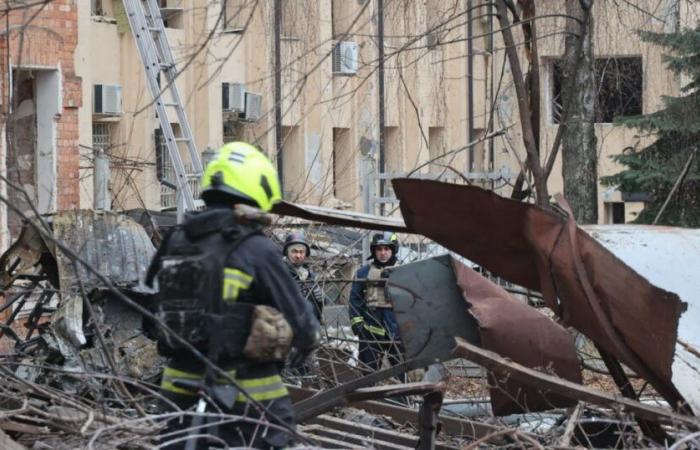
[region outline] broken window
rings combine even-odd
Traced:
[[[611,123],[615,117],[637,115],[642,113],[643,74],[642,57],[619,57],[617,58],[597,58],[594,63],[598,89],[596,101],[596,123]],[[556,60],[551,63],[551,119],[554,124],[559,124],[563,113],[562,94],[563,72],[563,61]]]

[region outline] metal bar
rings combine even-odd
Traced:
[[[326,415],[321,415],[311,420],[310,423],[317,424],[329,428],[349,433],[372,437],[398,445],[406,446],[411,448],[415,448],[417,443],[417,437],[403,433],[363,424]]]
[[[367,387],[386,379],[406,372],[414,369],[427,366],[433,362],[433,358],[416,358],[388,368],[380,370],[360,378],[324,391],[311,398],[303,400],[295,405],[295,416],[300,423],[308,419],[325,412],[332,408],[349,402],[350,395],[360,388]]]
[[[385,108],[385,64],[384,60],[385,56],[384,49],[384,0],[377,0],[377,24],[378,46],[378,67],[377,71],[378,83],[378,123],[379,129],[379,168],[378,172],[381,173],[385,171],[386,157]],[[379,197],[384,196],[385,190],[385,181],[379,178]],[[379,215],[384,216],[384,206],[380,205]]]
[[[499,377],[510,377],[522,383],[539,387],[546,389],[549,393],[563,396],[574,400],[583,401],[604,406],[614,406],[633,413],[642,418],[665,423],[685,425],[694,431],[700,429],[700,423],[696,418],[679,414],[673,412],[615,395],[602,392],[537,371],[507,360],[495,353],[479,348],[458,337],[456,339],[457,345],[454,351],[454,356],[467,359],[479,364]]]
[[[285,187],[284,178],[283,141],[282,124],[282,99],[281,76],[282,65],[281,64],[281,44],[282,10],[281,0],[274,0],[274,82],[274,100],[276,157],[277,169],[280,185],[283,193]]]
[[[411,395],[426,395],[435,392],[441,387],[434,383],[419,382],[415,383],[407,383],[394,385],[378,386],[358,389],[346,396],[349,402],[387,398],[410,396]]]
[[[433,173],[414,173],[409,176],[413,179],[430,180],[439,180],[462,179],[464,178],[477,181],[484,180],[510,179],[517,178],[517,175],[509,170],[497,170],[499,171],[479,172],[463,172],[459,174],[448,172],[442,175]],[[407,178],[408,172],[387,172],[375,174],[379,179]]]
[[[419,422],[419,442],[416,448],[420,450],[435,450],[436,446],[435,443],[438,431],[439,419],[438,415],[441,408],[443,397],[442,392],[434,392],[424,396],[424,400],[419,410],[418,418]]]
[[[470,420],[441,415],[440,414],[439,419],[441,423],[443,432],[452,436],[459,436],[477,439],[498,431],[502,430],[502,428],[484,423]],[[360,408],[370,413],[380,415],[385,415],[400,423],[411,423],[418,428],[418,412],[414,409],[393,405],[384,402],[372,401],[363,401],[352,404],[356,407]],[[298,403],[313,396],[318,395],[319,391],[302,388],[292,385],[286,385],[292,399]]]
[[[343,448],[351,447],[352,448],[371,448],[381,450],[412,450],[415,446],[408,446],[400,445],[382,440],[378,437],[364,434],[359,434],[352,432],[338,430],[331,427],[326,427],[318,425],[312,425],[304,428],[304,433],[313,435],[311,437],[322,437],[332,439],[346,444]]]
[[[637,401],[639,400],[638,396],[631,384],[620,363],[610,354],[596,343],[595,347],[609,371],[611,376],[624,397]],[[659,424],[637,417],[637,422],[641,430],[645,435],[659,444],[662,444],[673,441]]]

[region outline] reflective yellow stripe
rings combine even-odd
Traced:
[[[274,390],[257,393],[249,393],[251,397],[255,400],[260,401],[273,400],[277,399],[282,398],[288,395],[287,387],[283,386],[279,388]],[[241,393],[239,393],[236,398],[236,402],[246,402],[249,400]]]
[[[353,317],[350,322],[352,326],[356,324],[361,323],[364,321],[363,317],[359,316],[355,317]]]
[[[273,400],[287,396],[288,392],[279,375],[272,375],[272,376],[257,378],[236,380],[239,385],[243,389],[255,400],[260,401]],[[204,378],[202,374],[187,372],[167,367],[164,370],[160,389],[182,395],[191,396],[195,396],[196,393],[187,389],[181,388],[174,385],[175,379],[184,379],[195,380]],[[244,394],[239,392],[236,398],[236,402],[247,402],[248,398]],[[223,378],[219,378],[216,383],[225,384],[229,381]],[[235,377],[236,370],[227,372],[230,376]]]
[[[247,379],[237,380],[241,387],[246,388],[251,388],[262,387],[277,383],[282,383],[281,375],[273,375],[266,377],[261,378]]]
[[[222,289],[222,301],[234,303],[238,298],[240,291],[248,288],[252,282],[253,278],[252,276],[238,269],[232,268],[224,268],[224,277]]]
[[[383,336],[387,335],[386,334],[385,330],[383,328],[370,325],[364,324],[364,328],[369,331],[373,334]]]

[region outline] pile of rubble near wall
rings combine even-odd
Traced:
[[[285,204],[281,213],[347,226],[421,233],[509,281],[541,294],[557,320],[533,309],[453,257],[446,256],[408,264],[393,272],[386,286],[396,310],[405,344],[406,362],[367,375],[357,369],[351,337],[333,324],[314,367],[304,374],[286,373],[300,424],[297,435],[302,445],[329,448],[572,448],[695,448],[700,445],[696,398],[689,386],[700,386],[692,376],[678,378],[678,362],[697,369],[697,342],[687,332],[687,314],[697,314],[695,293],[661,283],[624,258],[632,244],[602,228],[588,230],[602,245],[567,221],[565,214],[556,215],[467,188],[445,194],[443,185],[408,180],[395,186],[406,222]],[[76,211],[54,215],[47,222],[27,223],[17,241],[0,259],[0,281],[5,297],[1,325],[0,448],[150,448],[165,419],[189,413],[159,414],[157,384],[161,361],[144,331],[140,307],[151,293],[139,282],[153,253],[152,234],[127,217],[106,212]],[[432,199],[463,197],[472,215],[440,217],[440,202],[420,203],[425,194]],[[583,352],[596,353],[599,363],[581,365]],[[397,378],[404,372],[414,373],[411,382],[400,383]],[[700,238],[692,232],[683,238],[697,246]],[[612,280],[618,281],[630,295],[618,293]],[[572,339],[571,326],[588,338]],[[546,214],[544,222],[529,223],[541,213]],[[638,315],[654,313],[654,320]]]

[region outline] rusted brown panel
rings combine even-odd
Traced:
[[[566,218],[540,208],[503,198],[475,187],[453,185],[426,180],[401,179],[392,181],[405,219],[409,228],[474,261],[507,280],[542,292],[549,306],[563,318],[566,324],[574,326],[645,378],[670,402],[674,403],[681,398],[671,382],[671,368],[679,316],[686,306],[676,295],[655,287],[581,230],[577,228],[568,228]]]
[[[502,288],[453,259],[453,265],[457,282],[470,306],[469,311],[478,322],[482,347],[506,357],[525,366],[546,372],[576,383],[582,383],[581,371],[572,337],[565,329],[540,312],[515,299]],[[557,407],[573,406],[575,402],[570,399],[555,395],[550,395],[536,387],[524,385],[511,379],[501,382],[499,378],[489,373],[492,409],[495,415],[504,415],[523,412],[548,410]]]

